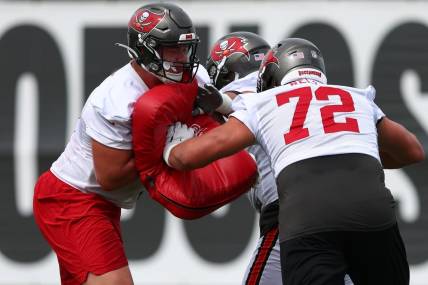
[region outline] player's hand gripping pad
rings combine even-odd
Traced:
[[[192,117],[193,103],[197,94],[197,83],[192,84],[171,84],[158,86],[147,92],[135,103],[132,120],[132,127],[133,143],[136,167],[139,173],[140,179],[153,199],[161,204],[177,217],[184,219],[195,219],[208,214],[227,203],[233,200],[250,189],[256,179],[257,169],[254,160],[244,151],[216,161],[202,168],[189,171],[178,171],[167,166],[162,157],[168,127],[176,121],[180,121],[198,129],[200,134],[218,126],[217,122],[207,115]]]

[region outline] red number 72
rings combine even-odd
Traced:
[[[325,101],[329,100],[329,95],[336,95],[340,97],[342,104],[325,106],[320,109],[323,127],[325,133],[333,133],[342,131],[359,132],[359,128],[357,120],[353,118],[346,118],[345,122],[339,123],[334,121],[334,113],[341,112],[351,112],[355,111],[353,99],[349,92],[342,89],[322,86],[315,91],[315,96],[317,100]],[[309,136],[309,130],[303,127],[312,98],[312,91],[310,87],[304,87],[281,93],[276,96],[278,106],[285,104],[290,102],[290,98],[294,97],[298,97],[298,101],[295,110],[289,132],[284,134],[285,143],[289,144],[293,142]]]

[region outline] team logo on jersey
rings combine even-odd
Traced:
[[[163,19],[165,15],[165,11],[163,11],[159,14],[153,12],[146,9],[142,9],[135,12],[135,13],[131,18],[129,24],[129,26],[133,28],[135,30],[141,33],[148,33],[159,24],[159,22]]]
[[[226,58],[234,54],[239,53],[240,53],[247,57],[248,61],[250,59],[250,55],[248,49],[246,48],[247,42],[248,41],[244,38],[240,37],[230,37],[216,44],[211,52],[211,59],[216,62],[219,62],[223,60],[223,58]]]

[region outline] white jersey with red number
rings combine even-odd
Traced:
[[[259,178],[257,183],[247,194],[252,206],[260,212],[264,207],[278,199],[276,183],[269,157],[260,145],[255,145],[248,147],[247,151],[255,157],[258,169]],[[233,91],[240,92],[251,92],[255,94],[256,90],[258,71],[251,73],[244,77],[232,82],[225,86],[219,91],[223,92]],[[246,96],[247,94],[242,95]]]
[[[314,157],[329,155],[349,153],[361,153],[373,156],[380,161],[378,149],[376,123],[384,114],[373,101],[375,96],[375,89],[371,86],[365,89],[358,89],[345,86],[327,85],[311,79],[301,79],[261,93],[240,95],[232,104],[235,112],[231,115],[245,124],[255,136],[258,142],[269,155],[276,177],[287,166],[298,161]]]
[[[144,188],[138,179],[129,185],[113,191],[103,191],[96,180],[93,161],[91,138],[106,146],[117,149],[132,150],[131,118],[134,104],[141,95],[150,90],[131,65],[127,64],[107,78],[93,91],[87,100],[71,137],[63,153],[51,166],[52,173],[64,182],[83,192],[97,193],[122,208],[132,208],[135,204],[139,194]],[[200,85],[209,82],[209,76],[206,70],[200,64],[196,77]]]

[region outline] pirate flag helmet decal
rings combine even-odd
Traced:
[[[146,34],[148,33],[159,24],[159,23],[165,16],[165,12],[164,10],[158,11],[158,13],[155,12],[157,11],[152,11],[148,9],[138,9],[131,18],[128,24],[129,27],[132,28],[142,34]]]
[[[264,57],[264,54],[269,50],[270,46],[265,40],[255,33],[247,32],[234,32],[226,35],[217,40],[210,51],[206,66],[212,82],[218,89],[220,89],[231,82],[237,79],[245,76],[252,72],[257,71]]]
[[[220,62],[224,59],[236,53],[240,53],[248,59],[249,59],[250,55],[246,47],[248,43],[247,39],[243,37],[232,36],[221,41],[222,42],[217,42],[211,51],[210,55],[214,62]]]

